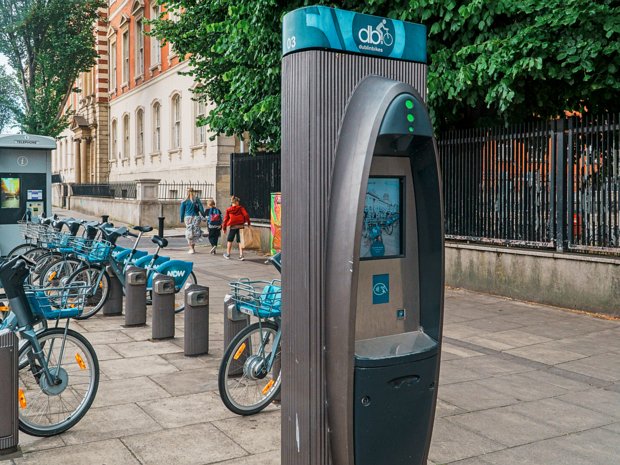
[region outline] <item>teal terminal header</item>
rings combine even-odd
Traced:
[[[320,6],[311,6],[295,10],[285,15],[283,22],[283,56],[298,51],[310,49],[326,49],[423,63],[427,61],[426,44],[426,29],[424,25],[357,13],[349,11]]]

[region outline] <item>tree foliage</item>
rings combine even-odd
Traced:
[[[85,71],[94,65],[97,54],[95,48],[94,24],[98,17],[97,9],[107,4],[102,0],[0,0],[0,52],[7,56],[10,65],[15,71],[21,92],[21,104],[15,118],[23,131],[30,133],[46,135],[56,137],[66,127],[69,115],[61,113],[80,71]]]
[[[368,0],[364,3],[344,0],[336,2],[311,2],[372,14],[423,23],[428,29],[429,73],[428,101],[436,128],[464,127],[500,121],[515,122],[528,120],[534,117],[550,117],[567,110],[587,108],[592,111],[620,109],[620,46],[620,8],[616,0],[498,0],[491,2],[480,0]],[[306,4],[302,1],[281,2],[274,0],[159,0],[178,13],[180,21],[167,21],[165,13],[155,24],[154,33],[160,38],[170,41],[181,54],[189,54],[193,74],[199,85],[197,97],[213,102],[216,108],[201,122],[209,125],[214,131],[230,135],[248,132],[253,142],[267,148],[278,149],[280,134],[280,85],[281,19],[285,13]]]
[[[19,112],[19,91],[14,77],[7,72],[4,66],[0,65],[0,133],[1,133],[12,125],[14,121],[15,114]]]

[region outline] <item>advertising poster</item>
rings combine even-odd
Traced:
[[[402,255],[401,238],[401,213],[402,183],[400,178],[370,177],[368,182],[363,219],[362,234],[362,241],[360,252],[360,258],[385,258],[398,256]]]
[[[20,206],[20,178],[0,178],[0,208],[5,209],[18,209]]]
[[[272,193],[271,196],[270,214],[271,224],[271,254],[273,255],[281,251],[281,193]]]

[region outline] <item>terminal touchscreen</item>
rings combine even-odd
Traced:
[[[368,181],[363,218],[362,233],[362,241],[360,249],[360,258],[364,259],[377,258],[391,258],[403,255],[402,244],[402,223],[403,177],[374,177],[370,176]]]

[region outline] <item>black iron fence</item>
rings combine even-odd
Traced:
[[[112,182],[114,183],[100,184],[71,184],[73,195],[80,196],[129,199],[136,199],[137,195],[136,182]]]
[[[190,188],[195,191],[199,198],[204,199],[213,198],[215,191],[215,187],[213,184],[204,182],[160,182],[159,187],[159,200],[178,200],[186,198],[188,189]]]
[[[106,198],[137,199],[137,183],[135,182],[116,182],[101,184],[71,184],[73,195]],[[202,199],[212,198],[215,190],[213,184],[205,182],[165,182],[159,182],[158,193],[159,200],[180,200],[186,197],[188,188],[192,188],[198,195]]]
[[[450,239],[494,243],[517,246],[554,248],[558,250],[595,251],[620,254],[620,217],[619,122],[616,115],[600,117],[568,118],[550,122],[536,122],[504,129],[479,129],[450,132],[442,135],[439,146],[443,177],[446,237]]]
[[[247,210],[251,218],[267,220],[270,218],[270,196],[272,192],[279,192],[281,187],[281,163],[280,154],[268,153],[249,154],[244,153],[231,154],[231,183],[230,187],[231,193],[240,198],[242,204]]]

